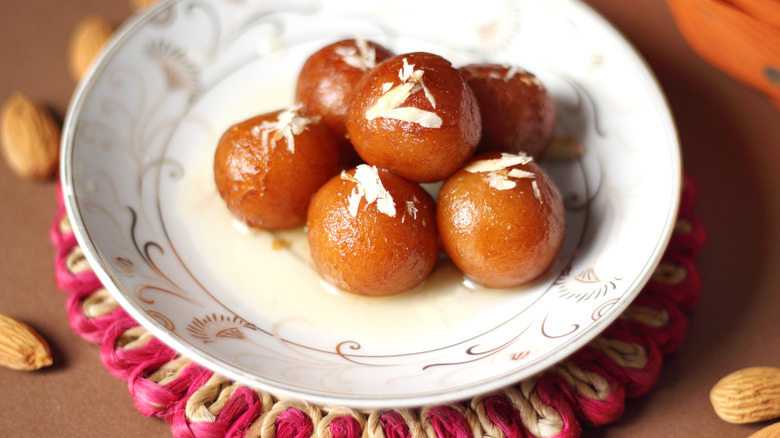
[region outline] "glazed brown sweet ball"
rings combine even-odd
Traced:
[[[473,64],[459,68],[474,93],[479,103],[483,126],[482,137],[480,144],[480,151],[496,151],[514,153],[527,153],[538,159],[542,157],[553,134],[556,120],[556,111],[553,99],[539,79],[533,74],[520,68],[495,64]]]
[[[381,63],[364,77],[356,87],[347,115],[347,128],[349,136],[357,152],[367,163],[388,170],[414,182],[432,182],[446,178],[472,156],[479,142],[482,127],[477,101],[462,75],[445,59],[435,54],[416,52],[393,57]]]
[[[339,142],[342,161],[352,167],[360,160],[347,137],[346,120],[348,105],[356,85],[362,77],[380,62],[393,56],[389,50],[373,42],[358,38],[343,40],[326,46],[311,55],[304,64],[299,74],[296,91],[296,100],[303,104],[303,109],[306,113],[320,115],[323,121],[333,132]]]
[[[414,288],[422,283],[432,271],[440,254],[433,199],[420,186],[384,170],[363,164],[332,179],[314,195],[309,211],[307,225],[312,258],[318,270],[328,282],[345,291],[368,296],[394,295]]]
[[[311,196],[318,188],[339,171],[337,144],[330,130],[315,117],[304,117],[294,108],[260,115],[234,125],[224,133],[218,143],[214,160],[214,172],[215,182],[220,195],[233,215],[251,227],[272,230],[296,227],[304,224]]]
[[[538,278],[552,265],[562,245],[565,233],[565,214],[561,194],[544,170],[532,161],[531,156],[500,153],[480,154],[443,183],[437,203],[437,217],[442,246],[453,262],[469,278],[485,287],[500,288],[520,286]]]

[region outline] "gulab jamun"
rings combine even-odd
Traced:
[[[338,146],[330,130],[315,117],[304,117],[298,113],[298,106],[287,109],[256,116],[231,126],[219,139],[214,158],[214,178],[219,193],[234,216],[251,227],[273,230],[297,227],[305,224],[308,205],[314,192],[339,171]]]
[[[318,271],[331,284],[345,291],[365,296],[380,296],[393,295],[415,288],[425,280],[434,268],[440,253],[435,215],[435,206],[431,196],[418,185],[391,173],[366,164],[362,164],[331,179],[314,195],[308,214],[307,229],[312,258]]]
[[[383,168],[414,182],[432,182],[441,180],[453,173],[474,154],[481,136],[481,119],[476,98],[460,72],[441,56],[422,51],[396,56],[381,63],[358,82],[347,113],[347,131],[356,151],[368,164]]]
[[[310,56],[305,62],[299,73],[296,90],[296,98],[303,106],[303,111],[309,114],[321,115],[323,123],[331,129],[339,143],[342,160],[349,168],[358,164],[359,159],[347,136],[346,117],[348,106],[356,85],[362,77],[380,62],[393,56],[392,52],[378,44],[361,38],[338,41],[322,48]]]
[[[452,261],[468,278],[485,287],[505,288],[523,285],[537,278],[549,269],[558,255],[565,236],[565,212],[561,194],[548,174],[526,154],[493,153],[478,154],[460,170],[443,182],[437,202],[437,218],[442,247]]]
[[[533,74],[521,68],[496,64],[470,64],[459,69],[476,96],[482,117],[482,135],[479,152],[494,151],[514,153],[526,153],[537,159],[542,157],[554,133],[556,117],[556,110],[554,100],[541,81]]]

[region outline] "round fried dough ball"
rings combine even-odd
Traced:
[[[434,182],[445,178],[458,169],[475,151],[481,135],[481,121],[477,101],[462,75],[446,59],[430,53],[416,52],[393,57],[381,63],[364,77],[356,87],[347,115],[347,131],[357,152],[367,163],[388,170],[414,182]]]
[[[527,153],[538,159],[542,157],[553,134],[556,120],[556,111],[554,101],[542,83],[534,74],[516,67],[493,64],[473,64],[459,68],[474,93],[479,103],[483,124],[482,138],[480,144],[480,151],[496,151],[514,153]]]
[[[443,183],[437,202],[437,218],[442,246],[453,262],[469,278],[485,287],[502,288],[518,286],[536,279],[552,265],[562,245],[565,233],[565,214],[561,194],[546,172],[527,155],[489,153],[479,155]]]
[[[311,255],[319,272],[328,282],[345,291],[368,296],[383,296],[397,294],[417,287],[429,276],[440,254],[433,199],[420,186],[384,170],[363,164],[332,179],[314,195],[309,211],[307,225]]]
[[[359,159],[347,137],[346,122],[347,108],[355,87],[359,80],[378,63],[393,56],[392,52],[378,44],[361,39],[347,39],[325,46],[310,56],[304,64],[299,74],[296,91],[296,98],[303,106],[305,113],[320,115],[323,121],[333,132],[339,143],[342,161],[352,167],[358,163]]]
[[[304,117],[297,112],[297,107],[257,116],[233,125],[222,136],[218,143],[214,160],[214,179],[220,195],[233,215],[250,226],[270,230],[290,228],[304,225],[310,198],[318,188],[339,171],[337,144],[330,130],[316,118]]]

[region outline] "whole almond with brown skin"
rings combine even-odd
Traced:
[[[52,364],[52,356],[47,342],[33,329],[24,323],[6,315],[0,314],[0,365],[11,369],[29,371],[36,370]]]
[[[780,437],[780,422],[767,426],[757,431],[749,436],[748,438],[776,438]]]
[[[71,73],[74,79],[80,80],[88,70],[94,60],[101,51],[113,32],[113,28],[106,18],[98,14],[93,14],[81,20],[75,27],[71,36],[69,50],[69,65]]]
[[[717,415],[726,422],[741,424],[760,422],[780,417],[780,368],[770,367],[751,367],[736,371],[722,378],[712,389],[710,393],[710,400]]]
[[[2,143],[2,152],[10,168],[19,176],[30,179],[45,179],[51,177],[55,172],[58,165],[61,130],[59,125],[48,110],[38,104],[22,93],[16,92],[7,99],[0,112],[0,139]]]

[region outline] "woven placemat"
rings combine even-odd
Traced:
[[[690,178],[685,177],[676,227],[662,260],[649,281],[632,304],[606,331],[570,357],[544,372],[500,391],[461,402],[413,409],[381,409],[365,412],[343,407],[317,405],[300,400],[279,398],[232,381],[185,358],[157,339],[122,309],[100,282],[84,256],[70,226],[60,192],[58,213],[51,229],[51,239],[56,249],[55,281],[68,296],[67,307],[69,322],[74,331],[88,341],[101,345],[101,360],[110,373],[125,382],[139,412],[144,416],[161,418],[168,422],[174,437],[255,437],[306,438],[311,436],[345,438],[369,437],[392,438],[417,437],[579,437],[584,427],[599,426],[615,422],[622,416],[626,400],[648,393],[656,381],[662,365],[662,357],[680,348],[687,326],[686,314],[697,302],[701,292],[701,281],[694,262],[704,243],[705,233],[694,212],[697,190]]]

